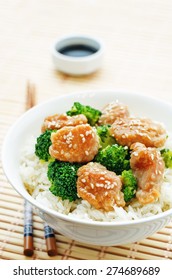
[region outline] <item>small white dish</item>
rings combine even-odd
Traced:
[[[103,56],[104,50],[103,43],[98,39],[93,37],[81,35],[71,35],[65,36],[60,38],[55,41],[51,49],[52,58],[56,70],[63,72],[70,75],[85,75],[90,74],[94,72],[101,67]]]

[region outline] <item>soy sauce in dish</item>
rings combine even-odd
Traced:
[[[73,45],[66,46],[57,51],[60,53],[66,56],[75,57],[85,57],[93,54],[97,52],[99,50],[95,48],[87,45],[77,44]]]

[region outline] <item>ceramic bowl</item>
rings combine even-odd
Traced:
[[[77,241],[91,244],[109,246],[129,243],[137,241],[151,235],[159,230],[171,221],[172,213],[172,209],[157,215],[133,221],[103,222],[91,222],[87,220],[77,219],[54,211],[45,207],[30,196],[26,190],[23,184],[19,173],[20,155],[21,148],[28,136],[40,134],[40,127],[44,118],[48,115],[65,112],[70,108],[74,101],[78,101],[84,104],[88,104],[96,108],[101,108],[106,104],[117,99],[129,106],[130,111],[142,117],[149,117],[153,119],[164,123],[170,132],[171,127],[172,105],[161,100],[138,94],[121,91],[106,91],[88,92],[76,93],[57,97],[34,107],[22,115],[17,121],[9,130],[4,141],[2,152],[2,160],[5,173],[9,181],[14,188],[21,196],[32,204],[42,219],[48,223],[53,228],[62,234]]]
[[[102,64],[104,51],[104,47],[102,42],[100,39],[89,36],[83,35],[78,35],[69,35],[56,39],[51,48],[51,53],[52,59],[55,69],[61,72],[63,72],[67,74],[77,76],[82,75],[86,75],[90,74],[94,72],[100,68]],[[72,47],[74,49],[72,50],[77,50],[77,46],[80,46],[85,48],[85,49],[89,48],[95,51],[93,53],[89,53],[88,52],[86,56],[78,55],[77,56],[65,55],[67,54],[60,51],[63,49]],[[67,53],[73,53],[68,51]]]

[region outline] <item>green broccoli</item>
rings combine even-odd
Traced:
[[[37,141],[35,145],[35,152],[36,156],[37,156],[42,160],[47,161],[51,159],[51,157],[49,153],[49,148],[52,143],[51,142],[51,138],[50,140],[51,134],[54,130],[46,130],[46,131],[42,133],[38,138],[37,136]]]
[[[98,110],[87,105],[82,105],[82,104],[78,102],[74,102],[74,103],[70,111],[68,111],[65,113],[69,116],[73,116],[76,115],[81,114],[85,115],[87,119],[89,124],[92,126],[94,126],[96,124],[100,117],[102,113]]]
[[[124,198],[125,202],[129,202],[131,199],[135,197],[136,192],[137,188],[137,181],[134,175],[133,174],[132,170],[131,169],[129,170],[125,170],[123,171],[121,176],[123,184],[122,192],[124,193]]]
[[[94,160],[94,161],[98,162],[103,165],[109,170],[114,172],[118,175],[120,175],[121,174],[123,170],[127,170],[130,169],[129,154],[128,148],[126,147],[121,146],[117,144],[115,144],[111,146],[109,145],[105,148],[104,149],[100,149]]]
[[[73,201],[77,199],[78,198],[77,193],[76,180],[77,182],[77,171],[78,169],[81,165],[77,163],[72,163],[59,161],[55,160],[55,161],[49,163],[47,175],[49,180],[51,183],[51,185],[49,189],[55,196],[58,196],[62,198],[62,200],[69,199],[69,201]]]
[[[102,149],[109,145],[111,146],[112,145],[116,143],[116,141],[114,137],[110,136],[109,130],[110,126],[111,125],[100,125],[102,126],[98,126],[96,127],[97,133],[99,137],[100,141],[100,145]]]
[[[164,161],[166,169],[167,168],[172,168],[172,151],[169,149],[164,149],[160,151],[161,153],[161,155]]]

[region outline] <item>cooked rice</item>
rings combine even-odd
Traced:
[[[29,193],[38,201],[43,205],[48,208],[53,209],[60,213],[90,221],[107,221],[105,222],[119,221],[136,220],[141,218],[146,217],[152,216],[160,213],[172,208],[172,169],[166,169],[164,175],[164,179],[163,183],[161,187],[161,194],[159,200],[153,203],[148,204],[143,206],[139,204],[137,200],[134,200],[129,206],[124,208],[120,207],[114,206],[114,211],[106,212],[101,211],[96,209],[87,202],[88,201],[78,199],[74,202],[70,202],[69,200],[62,200],[61,198],[54,195],[49,191],[50,183],[47,177],[47,173],[48,163],[46,162],[40,161],[34,152],[35,148],[35,139],[36,138],[32,137],[25,146],[22,151],[21,158],[20,173],[23,181]],[[170,136],[167,140],[166,144],[166,148],[172,149],[172,137]]]

